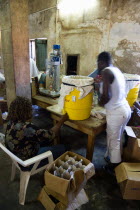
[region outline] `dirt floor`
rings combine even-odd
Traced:
[[[89,202],[78,209],[84,210],[88,210],[92,209],[97,210],[140,210],[140,201],[123,200],[121,195],[120,190],[115,177],[110,175],[104,171],[103,166],[106,164],[103,157],[106,149],[106,135],[107,134],[103,133],[96,138],[93,160],[96,170],[96,175],[89,180],[85,188],[86,191],[89,197]],[[16,178],[13,182],[10,182],[11,164],[10,160],[6,154],[0,150],[0,210],[43,210],[44,208],[41,203],[37,201],[37,197],[40,191],[44,184],[43,173],[35,175],[30,179],[26,196],[26,202],[24,206],[18,205],[19,180],[19,173],[17,173]],[[71,150],[84,156],[86,152],[86,148],[87,136],[70,128],[64,125],[61,129],[61,139],[64,144],[70,145]],[[33,121],[38,127],[43,128],[48,128],[52,127],[52,121],[49,114],[46,110],[34,106],[33,115]],[[0,131],[4,133],[4,128],[1,126]]]

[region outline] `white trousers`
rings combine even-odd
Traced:
[[[129,120],[131,116],[131,110],[128,104],[122,106],[112,110],[107,110],[107,117],[106,115],[107,123],[107,151],[105,155],[106,157],[109,156],[110,158],[111,163],[117,163],[121,162],[121,158],[122,144],[121,138],[124,131],[125,127]]]

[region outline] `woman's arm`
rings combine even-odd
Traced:
[[[62,116],[59,122],[52,128],[51,129],[51,130],[54,134],[55,136],[59,134],[58,133],[61,127],[64,123],[64,122],[68,120],[69,118],[67,114],[66,112],[66,114]]]
[[[36,129],[36,135],[38,138],[38,140],[39,142],[44,141],[48,141],[48,145],[52,143],[55,137],[57,136],[60,129],[63,123],[67,120],[68,120],[68,115],[66,114],[64,115],[63,115],[59,122],[52,128],[48,130],[42,129]]]

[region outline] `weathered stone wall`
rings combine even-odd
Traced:
[[[121,0],[117,1],[105,0],[96,0],[88,1],[94,3],[87,9],[88,0],[85,0],[86,3],[84,8],[78,9],[82,6],[77,7],[77,2],[84,2],[84,0],[71,0],[69,5],[64,2],[65,0],[42,1],[34,0],[29,2],[30,10],[29,20],[30,22],[30,38],[44,37],[48,37],[48,53],[51,52],[52,45],[56,43],[61,44],[63,56],[63,64],[61,68],[64,74],[66,70],[66,60],[67,54],[80,54],[80,60],[78,70],[78,74],[88,75],[96,66],[96,58],[99,53],[104,50],[111,52],[113,56],[114,64],[119,67],[122,71],[132,73],[140,73],[140,58],[139,60],[140,53],[139,44],[140,40],[139,36],[140,32],[140,15],[139,11],[140,5],[140,0]],[[46,8],[49,8],[46,11],[38,13],[33,13]],[[58,9],[54,8],[58,2]],[[66,9],[69,8],[69,11]]]
[[[1,33],[2,47],[3,63],[6,82],[6,91],[8,103],[8,106],[12,100],[17,96],[15,95],[23,96],[27,96],[25,97],[31,98],[30,80],[29,59],[29,46],[28,41],[29,41],[28,18],[28,0],[15,0],[9,1],[11,0],[3,1],[5,0],[0,0],[0,17]]]
[[[106,47],[106,43],[103,42],[103,40],[107,35],[108,30],[109,14],[109,1],[107,0],[93,1],[93,5],[91,5],[91,8],[86,10],[87,9],[83,8],[79,12],[78,5],[76,5],[76,7],[75,11],[71,10],[66,12],[63,8],[64,0],[59,0],[60,6],[58,21],[58,27],[57,32],[59,32],[59,37],[60,43],[62,47],[62,51],[64,60],[64,64],[62,68],[63,72],[65,72],[66,68],[66,60],[67,54],[80,54],[79,71],[78,73],[83,75],[87,75],[96,68],[96,59],[98,54]],[[61,2],[62,4],[62,10],[61,7]]]
[[[0,69],[3,69],[3,64],[2,51],[1,38],[1,27],[0,30]]]
[[[118,1],[114,1],[114,4],[112,8],[111,26],[110,35],[110,39],[109,44],[110,50],[113,54],[114,60],[115,58],[116,65],[119,65],[121,69],[125,72],[135,73],[139,73],[140,75],[140,14],[139,10],[140,6],[140,1],[138,0],[130,0],[132,1],[126,0],[120,0]]]
[[[52,53],[52,45],[55,44],[56,40],[56,0],[47,1],[41,0],[31,0],[33,1],[29,1],[29,29],[30,39],[41,38],[46,38],[48,39],[47,46],[47,53],[48,55],[51,51]],[[44,10],[45,9],[47,10]],[[38,12],[39,11],[41,12]]]

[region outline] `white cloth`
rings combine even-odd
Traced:
[[[138,85],[140,85],[140,75],[134,74],[128,74],[124,73],[123,75],[124,75],[126,82],[126,93],[127,95],[129,91]]]
[[[30,60],[30,82],[32,82],[32,77],[38,77],[39,73],[38,69],[35,62],[31,57]]]
[[[126,85],[124,76],[120,70],[118,68],[114,67],[108,67],[103,70],[104,71],[109,70],[113,73],[114,77],[114,81],[113,82],[110,86],[111,86],[111,98],[107,104],[105,104],[105,108],[108,110],[115,109],[113,108],[118,108],[118,107],[129,103],[127,102],[126,97]]]
[[[86,76],[77,75],[73,75],[71,76],[65,76],[62,78],[62,82],[65,83],[76,86],[77,87],[81,87],[89,85],[92,85],[94,81],[94,79],[90,77]]]
[[[1,83],[5,82],[5,78],[4,73],[3,75],[0,71],[0,83]]]
[[[121,151],[122,145],[121,138],[126,125],[130,118],[131,114],[131,110],[128,104],[126,104],[114,109],[108,110],[107,111],[106,119],[107,121],[107,151],[105,155],[106,157],[109,156],[110,158],[111,163],[117,163],[121,162]]]
[[[138,85],[140,85],[140,81],[126,81],[126,94],[128,94],[130,90],[137,86]]]
[[[60,95],[58,102],[59,107],[62,109],[64,108],[64,104],[65,98],[66,95],[70,95],[68,94],[73,91],[75,88],[79,91],[80,91],[79,99],[80,99],[84,98],[87,94],[93,91],[93,87],[92,85],[83,87],[78,87],[72,86],[61,84]]]
[[[38,69],[35,62],[31,57],[30,60],[30,82],[32,82],[32,77],[38,77],[39,73]],[[5,78],[4,73],[3,75],[0,71],[0,83],[4,82],[5,80]]]

